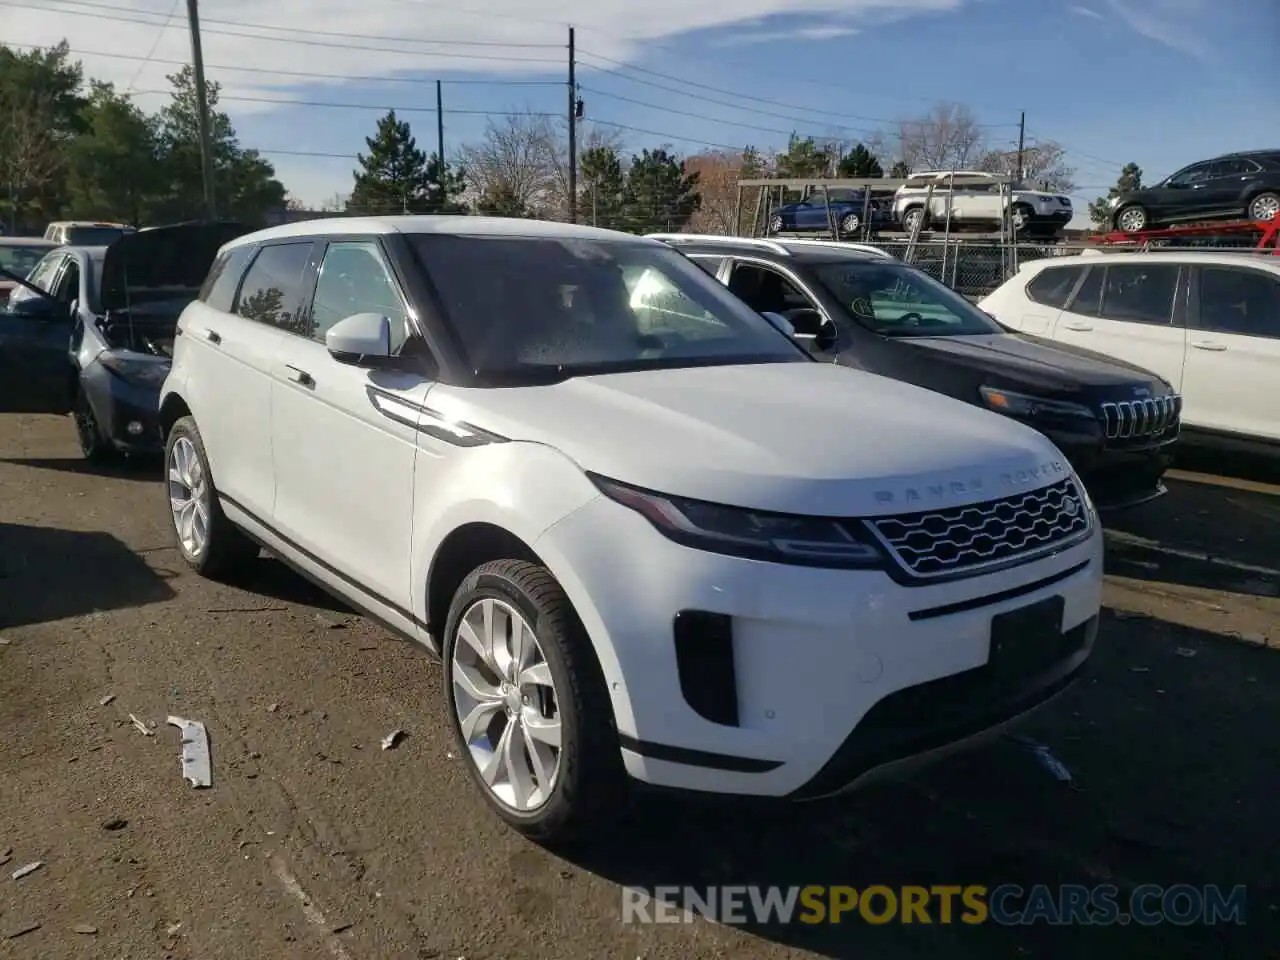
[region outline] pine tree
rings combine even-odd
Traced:
[[[840,159],[837,169],[837,176],[844,178],[880,178],[884,176],[884,171],[878,159],[862,143],[858,143],[845,155]]]
[[[375,136],[366,139],[368,153],[357,156],[361,169],[354,171],[355,185],[346,206],[349,212],[374,215],[439,213],[449,209],[463,190],[460,174],[450,172],[447,163],[442,171],[438,158],[433,155],[429,161],[426,153],[418,148],[408,122],[399,120],[393,110],[378,121]]]

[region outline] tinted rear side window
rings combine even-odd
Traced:
[[[715,257],[691,256],[690,259],[703,270],[715,278],[725,258]]]
[[[1055,267],[1043,269],[1026,287],[1026,293],[1031,300],[1039,304],[1058,309],[1063,308],[1083,269],[1082,267]]]
[[[198,298],[212,308],[225,312],[231,312],[236,292],[245,267],[256,248],[246,246],[242,246],[223,253],[217,258],[205,280]]]
[[[246,274],[237,300],[236,313],[247,319],[275,326],[290,332],[306,335],[302,306],[303,284],[313,249],[310,241],[275,245],[263,247]]]

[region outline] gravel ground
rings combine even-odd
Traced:
[[[212,584],[187,573],[172,545],[156,467],[94,474],[77,458],[70,424],[55,418],[5,417],[0,429],[0,863],[0,957],[516,960],[589,958],[972,957],[1259,957],[1280,955],[1280,832],[1275,829],[1280,757],[1271,740],[1280,722],[1280,486],[1180,473],[1165,499],[1126,516],[1110,536],[1106,617],[1091,675],[1034,720],[1026,734],[1049,747],[1074,775],[1070,785],[1053,778],[1026,749],[1008,741],[828,804],[763,810],[647,800],[612,838],[564,860],[500,828],[473,790],[444,728],[437,665],[265,558],[243,588]],[[1247,925],[1084,928],[888,925],[722,927],[708,923],[623,925],[620,884],[988,884],[1247,884]],[[197,792],[180,777],[178,730],[164,724],[169,715],[202,720],[212,739],[214,788]],[[393,752],[379,749],[381,738],[397,727],[408,735]],[[34,860],[44,867],[17,881],[9,872]],[[130,713],[154,728],[148,737],[133,726]]]

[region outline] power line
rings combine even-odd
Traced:
[[[434,85],[437,81],[433,79],[413,77],[383,76],[383,77],[297,71],[221,64],[206,64],[206,70],[218,70],[274,76],[354,82],[381,83],[403,83],[425,85]],[[180,67],[188,65],[188,61],[167,59],[102,51],[69,48],[67,53],[81,57],[98,57],[131,61],[145,60],[150,63]],[[439,80],[445,85],[543,86],[563,87],[563,81],[559,80],[454,79]],[[46,45],[20,43],[6,41],[3,45],[26,50],[43,50],[50,48]]]
[[[298,107],[391,111],[398,113],[412,113],[437,114],[436,107],[392,106],[384,104],[358,103],[293,99],[280,97],[265,97],[223,94],[220,90],[218,99],[234,102],[266,103]],[[446,109],[444,115],[497,116],[524,116],[536,118],[559,119],[563,116],[559,113],[498,110]],[[156,90],[136,91],[135,96],[172,95],[172,91]]]
[[[351,33],[346,31],[331,31],[226,19],[201,17],[201,22],[248,28],[317,36],[388,42],[461,46],[563,49],[565,45],[550,43],[512,42],[494,40],[459,40],[455,39],[431,40]],[[158,13],[88,0],[48,0],[63,6],[84,7],[93,10],[108,10],[122,12],[137,16],[160,17]],[[171,25],[167,19],[163,30],[169,26],[185,29],[184,25]],[[52,12],[68,12],[54,8]]]
[[[589,87],[581,87],[582,91],[635,105],[664,111],[664,112],[712,122],[758,130],[764,132],[788,135],[796,131],[769,127],[711,117],[700,114],[678,110],[667,105],[656,104]],[[803,118],[797,118],[707,98],[696,97],[694,98],[740,110],[749,110],[767,116],[772,116],[802,124],[814,124],[815,120]],[[878,131],[866,128],[838,127],[837,129],[856,132],[870,136]]]
[[[139,65],[137,70],[130,81],[127,90],[133,90],[143,72],[155,54],[162,39],[171,22],[181,0],[174,0],[161,28],[157,33],[146,56]]]
[[[216,28],[203,28],[201,33],[286,44],[362,52],[371,52],[421,57],[427,56],[443,59],[536,63],[559,67],[563,61],[559,59],[482,54],[450,53],[431,51],[398,49],[365,45],[356,45],[288,37],[265,36]],[[0,0],[0,7],[31,9],[45,14],[54,13],[70,16],[90,17],[155,27],[155,21],[139,20],[114,15],[64,9],[52,11],[49,7],[9,0]]]
[[[580,54],[612,65],[619,68],[657,77],[678,83],[686,87],[691,87],[754,102],[781,107],[785,109],[816,113],[858,121],[882,124],[890,124],[898,122],[897,120],[816,110],[811,108],[776,100],[746,95],[739,92],[699,83],[669,74],[635,66],[585,50],[579,50]],[[1016,123],[1015,124],[980,124],[976,125],[985,128],[1017,127]],[[594,68],[618,75],[616,71],[596,67]],[[625,79],[635,79],[620,75]]]

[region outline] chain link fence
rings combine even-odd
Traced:
[[[980,299],[994,290],[1017,271],[1021,264],[1049,257],[1078,256],[1086,247],[1082,244],[983,243],[970,241],[950,242],[929,240],[915,242],[914,247],[907,241],[889,241],[873,243],[876,247],[921,270],[972,300]]]

